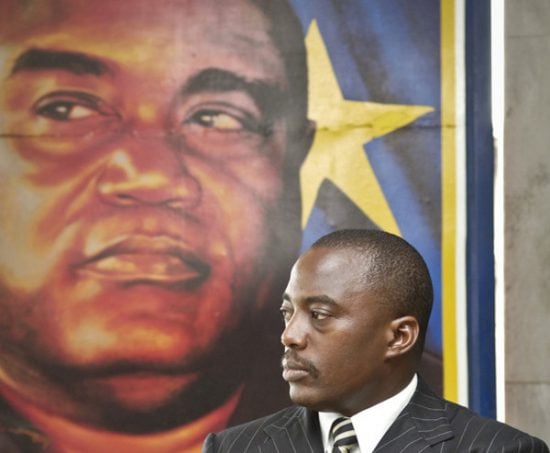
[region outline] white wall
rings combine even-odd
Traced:
[[[504,254],[505,335],[505,370],[506,422],[550,442],[550,0],[505,0],[505,95],[504,150]]]

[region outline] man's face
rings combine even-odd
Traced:
[[[219,340],[236,328],[250,307],[242,302],[256,298],[261,279],[267,278],[261,265],[270,236],[268,219],[282,193],[281,171],[287,143],[287,118],[279,111],[270,111],[270,102],[285,96],[287,84],[283,63],[267,32],[268,22],[259,11],[242,1],[199,0],[150,2],[149,1],[108,2],[70,1],[56,19],[20,33],[2,48],[0,107],[1,148],[0,171],[0,319],[4,320],[0,333],[5,369],[16,359],[101,376],[101,384],[130,406],[157,404],[146,395],[131,396],[127,383],[166,373],[169,390],[160,393],[159,401],[198,378],[198,359],[208,354]]]
[[[389,311],[371,294],[365,290],[365,284],[358,269],[361,265],[351,249],[314,248],[302,255],[292,270],[281,309],[285,323],[282,342],[285,347],[283,362],[283,378],[289,382],[291,399],[296,403],[317,410],[335,411],[350,416],[378,402],[379,394],[383,379],[388,344],[392,337],[390,325],[392,318]]]

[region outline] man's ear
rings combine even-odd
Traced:
[[[388,346],[386,356],[388,358],[393,358],[407,353],[413,349],[417,342],[419,337],[419,333],[420,329],[419,324],[416,318],[412,316],[404,316],[393,320],[390,324],[391,337]]]

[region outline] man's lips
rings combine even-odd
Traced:
[[[295,382],[305,378],[309,376],[310,375],[309,371],[305,370],[306,369],[292,368],[288,368],[284,367],[283,369],[282,376],[285,381],[290,382]]]
[[[121,282],[154,282],[168,284],[199,282],[205,279],[210,273],[210,266],[191,251],[182,242],[166,236],[153,236],[136,235],[123,238],[101,249],[76,266],[76,271],[104,279]]]
[[[284,380],[288,382],[293,382],[298,381],[305,378],[309,376],[316,377],[318,373],[317,369],[311,363],[307,361],[289,357],[289,355],[285,354],[282,359],[281,363],[283,370],[282,375]]]

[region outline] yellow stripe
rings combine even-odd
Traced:
[[[458,400],[458,386],[457,379],[458,375],[456,329],[456,197],[456,145],[455,64],[455,0],[441,0],[441,80],[442,112],[442,281],[443,345],[443,385],[445,398],[454,401]]]

